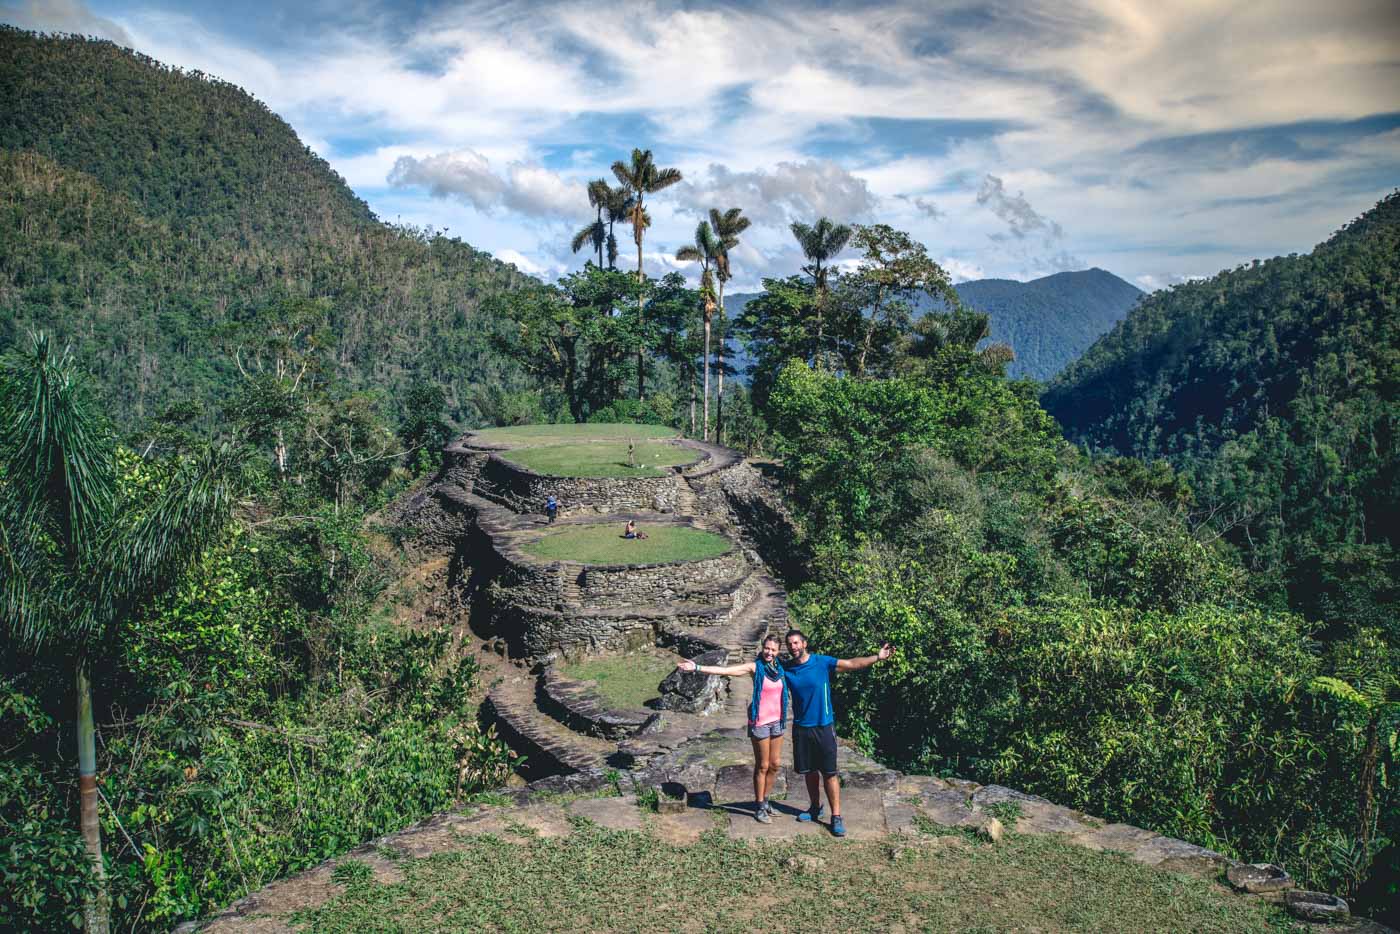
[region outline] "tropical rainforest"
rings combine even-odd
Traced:
[[[1005,784],[1287,870],[1376,914],[1396,905],[1400,803],[1394,780],[1400,719],[1400,635],[1395,628],[1396,196],[1391,196],[1308,256],[1273,259],[1149,296],[1048,387],[1006,375],[1017,357],[918,242],[892,226],[816,218],[791,226],[806,263],[731,313],[723,294],[748,223],[742,206],[715,205],[676,255],[699,265],[698,289],[677,274],[649,278],[641,260],[651,204],[681,177],[638,149],[588,187],[596,216],[574,239],[580,270],[543,284],[442,233],[382,224],[279,118],[237,88],[97,41],[1,31],[0,112],[0,639],[0,927],[162,930],[505,780],[516,756],[477,720],[478,670],[450,625],[401,625],[398,539],[382,508],[435,470],[441,445],[462,428],[554,421],[653,421],[776,459],[775,474],[802,527],[785,570],[794,620],[832,655],[863,654],[884,638],[898,647],[893,662],[838,684],[839,731],[894,766]],[[637,244],[635,269],[623,257],[620,236]],[[725,348],[744,347],[744,381]]]

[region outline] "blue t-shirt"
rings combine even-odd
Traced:
[[[794,726],[819,727],[834,723],[834,711],[831,700],[830,680],[838,660],[833,656],[811,654],[806,663],[799,665],[787,664],[782,668],[790,691]]]

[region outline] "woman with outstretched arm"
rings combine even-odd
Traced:
[[[782,666],[777,659],[782,645],[778,636],[770,635],[764,638],[758,657],[754,661],[728,666],[699,665],[688,659],[677,662],[677,668],[683,671],[730,677],[749,675],[753,677],[753,696],[748,711],[748,730],[755,757],[753,776],[755,799],[754,817],[758,822],[771,823],[771,809],[767,799],[776,779],[788,707],[788,697]]]

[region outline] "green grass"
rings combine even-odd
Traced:
[[[510,461],[540,474],[563,477],[620,478],[662,475],[666,472],[660,468],[693,463],[699,456],[696,451],[662,441],[638,440],[635,444],[634,457],[635,467],[628,464],[627,442],[623,441],[595,441],[511,449],[505,456]]]
[[[625,440],[630,437],[638,440],[677,437],[680,433],[675,429],[666,426],[637,424],[557,424],[553,425],[533,425],[504,428],[485,429],[474,434],[474,439],[485,443],[515,445],[543,445],[585,441]]]
[[[646,833],[606,830],[583,822],[568,837],[504,839],[487,835],[463,842],[464,850],[401,863],[404,882],[353,885],[318,909],[299,913],[292,921],[304,932],[498,931],[687,931],[796,930],[846,932],[885,931],[1122,931],[1262,932],[1288,930],[1280,910],[1241,899],[1206,881],[1149,869],[1112,854],[1098,853],[1043,837],[1015,836],[998,843],[908,849],[895,860],[887,842],[836,842],[812,838],[781,842],[731,840],[714,830],[689,845],[671,844]],[[823,858],[820,870],[800,872],[784,867],[784,859],[802,852]]]
[[[632,540],[621,538],[625,522],[616,521],[611,523],[566,526],[522,547],[524,551],[541,559],[574,561],[589,564],[641,564],[703,559],[723,554],[732,548],[731,542],[718,534],[685,526],[640,524],[638,528],[649,536],[644,540]]]
[[[637,652],[622,656],[598,657],[565,666],[562,670],[567,677],[579,680],[593,680],[597,682],[597,691],[615,709],[639,709],[644,707],[645,702],[658,696],[658,684],[675,669],[675,657],[647,652]]]

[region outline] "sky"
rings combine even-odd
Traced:
[[[104,36],[169,64],[213,74],[242,87],[276,111],[386,221],[433,227],[551,281],[587,259],[568,250],[573,233],[593,220],[584,186],[638,146],[683,173],[683,182],[648,198],[653,224],[644,241],[648,273],[696,268],[673,258],[709,208],[741,207],[754,224],[733,254],[734,292],[757,288],[762,277],[795,274],[802,263],[788,224],[824,216],[848,223],[885,222],[914,234],[955,278],[1029,278],[1097,265],[1149,291],[1259,258],[1307,250],[1400,185],[1400,6],[1392,0],[1271,0],[1249,3],[1155,0],[839,3],[476,3],[307,0],[299,5],[199,0],[0,0],[0,20],[23,27]],[[619,230],[624,264],[636,262],[630,230]]]

